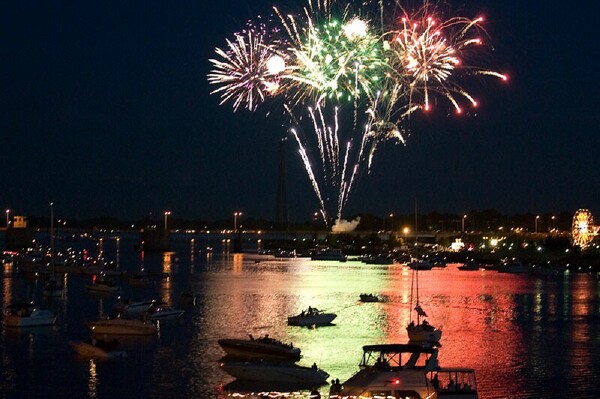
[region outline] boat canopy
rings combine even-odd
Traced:
[[[394,353],[408,353],[406,352],[416,353],[414,352],[432,354],[438,351],[437,349],[430,347],[425,347],[421,345],[411,344],[379,344],[377,345],[367,345],[363,346],[363,351],[366,352]]]

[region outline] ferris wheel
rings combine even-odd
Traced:
[[[593,217],[590,211],[586,209],[578,209],[573,218],[572,231],[572,237],[574,245],[584,248],[591,243],[591,242],[597,234],[600,226],[594,226]]]

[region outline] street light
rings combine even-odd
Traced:
[[[552,221],[553,227],[552,231],[554,232],[556,231],[555,224],[555,216],[553,216],[551,217]]]
[[[391,220],[391,230],[393,233],[394,229],[394,213],[390,213],[389,216]]]
[[[237,218],[238,216],[242,216],[242,212],[235,212],[234,215],[234,232],[237,231]]]
[[[164,228],[166,232],[168,224],[167,222],[168,216],[171,215],[171,211],[165,211],[164,214]]]
[[[6,209],[6,229],[10,228],[9,227],[9,219],[10,209]]]
[[[538,231],[538,221],[540,217],[538,214],[535,219],[535,232],[537,235]]]
[[[464,233],[465,229],[465,220],[467,217],[466,213],[465,215],[464,213],[462,220],[462,233]]]
[[[404,240],[405,245],[407,242],[407,235],[408,235],[410,231],[409,227],[405,227],[403,228]]]

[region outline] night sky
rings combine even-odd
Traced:
[[[27,215],[47,215],[49,201],[54,201],[57,216],[87,218],[105,215],[133,219],[170,209],[176,217],[218,219],[239,211],[252,217],[274,218],[278,171],[278,142],[287,133],[281,119],[219,105],[206,79],[215,47],[220,47],[246,20],[269,10],[272,1],[148,0],[138,1],[4,1],[0,7],[0,206]],[[455,116],[448,101],[437,101],[433,113],[411,118],[411,134],[406,147],[389,142],[381,146],[370,174],[363,175],[346,209],[347,217],[357,213],[411,213],[417,197],[420,211],[461,212],[494,208],[505,213],[574,211],[582,206],[600,214],[599,117],[600,6],[598,2],[518,1],[470,1],[450,2],[460,15],[474,17],[484,14],[494,50],[490,55],[497,69],[510,75],[508,84],[489,77],[471,89],[482,103],[475,114]],[[318,206],[298,155],[289,141],[287,164],[288,206],[291,220],[307,220]]]

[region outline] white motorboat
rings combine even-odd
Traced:
[[[138,318],[142,315],[146,313],[150,307],[154,302],[152,299],[147,301],[127,302],[119,301],[115,306],[115,311],[119,313],[124,317],[129,318]]]
[[[185,311],[180,309],[175,309],[164,302],[153,301],[147,310],[143,318],[155,321],[156,320],[167,320],[176,319],[182,316]]]
[[[232,376],[245,381],[260,381],[283,382],[306,384],[308,386],[318,386],[326,383],[329,374],[318,368],[315,363],[312,367],[301,366],[291,363],[252,362],[222,362],[220,365],[223,370]]]
[[[3,319],[3,325],[6,327],[32,327],[53,325],[56,320],[56,316],[51,311],[38,309],[38,307],[31,303],[25,303],[21,304],[13,304],[6,307]]]
[[[119,344],[117,340],[110,341],[106,341],[94,338],[84,341],[70,341],[69,344],[77,354],[83,357],[90,358],[109,360],[127,357],[127,352],[118,349]]]
[[[402,399],[406,398],[419,399],[451,398],[472,399],[478,399],[474,370],[465,368],[443,368],[438,365],[438,348],[409,344],[385,344],[383,345],[368,345],[363,347],[363,356],[359,366],[360,370],[342,384],[335,384],[331,386],[329,398],[373,398]]]
[[[311,255],[311,260],[327,260],[345,262],[347,261],[347,256],[343,253],[341,249],[326,249],[317,251]]]
[[[267,335],[256,339],[250,335],[250,339],[220,339],[218,342],[229,357],[240,359],[281,360],[296,361],[300,359],[301,350],[290,344],[286,344],[278,340],[271,338]]]
[[[88,323],[88,327],[93,334],[98,335],[133,335],[146,336],[157,335],[158,331],[157,327],[152,324],[138,320],[118,319],[104,319]]]
[[[85,283],[85,288],[92,292],[109,293],[115,293],[121,291],[121,287],[117,286],[112,278],[108,277],[104,275],[94,275],[93,279],[92,284]]]
[[[320,311],[316,308],[309,307],[306,311],[303,310],[299,315],[293,316],[288,317],[288,325],[295,326],[319,326],[328,325],[338,316],[333,313],[327,313]]]

